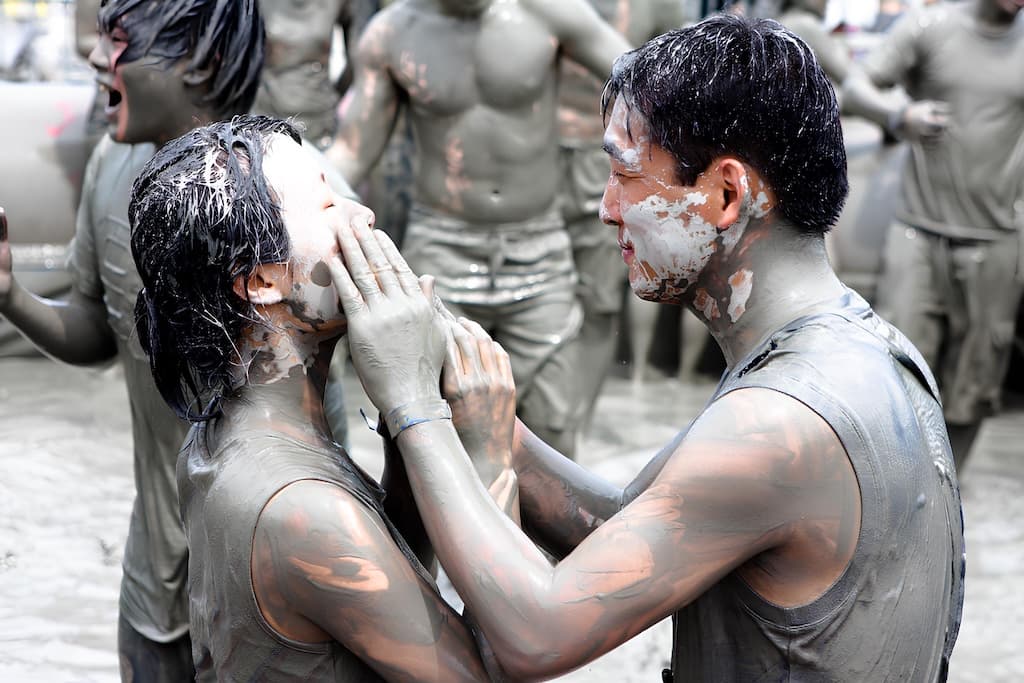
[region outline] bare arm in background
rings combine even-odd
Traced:
[[[391,13],[386,10],[374,16],[367,26],[352,57],[353,82],[341,104],[341,125],[334,143],[324,153],[352,186],[358,186],[379,159],[393,130],[399,112],[400,94],[390,72],[388,51],[392,29],[388,22]]]
[[[58,360],[79,365],[89,365],[112,359],[117,351],[114,333],[108,325],[106,307],[103,301],[86,295],[73,286],[67,301],[49,299],[35,295],[21,286],[13,276],[6,212],[0,207],[0,314],[5,317],[42,352]]]
[[[347,0],[343,5],[336,24],[341,28],[344,39],[346,54],[346,61],[345,66],[334,86],[340,95],[344,95],[352,83],[353,79],[352,62],[356,47],[365,28],[372,17],[380,8],[380,3],[376,0]]]

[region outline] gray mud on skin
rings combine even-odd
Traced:
[[[0,359],[0,680],[21,683],[117,683],[116,628],[120,563],[133,496],[130,425],[123,382],[116,367],[99,372],[72,368],[41,359]],[[1024,566],[1024,464],[1018,445],[1024,441],[1024,408],[1019,407],[985,423],[962,483],[969,560],[964,620],[952,662],[951,683],[1013,683],[1024,680]],[[649,382],[639,397],[631,392],[629,381],[612,376],[598,403],[593,432],[585,441],[584,464],[616,483],[625,484],[688,418],[698,413],[712,386],[686,386],[665,380]],[[664,622],[593,663],[557,680],[574,683],[651,683],[658,681],[671,647],[671,633]],[[354,457],[374,476],[380,475],[379,445],[358,414],[359,407],[371,412],[357,380],[349,374],[345,385]]]

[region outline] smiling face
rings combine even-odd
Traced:
[[[362,216],[372,224],[373,214],[367,207],[339,195],[329,186],[314,159],[298,144],[284,135],[275,135],[263,159],[263,172],[269,186],[273,189],[290,242],[290,291],[284,293],[296,318],[317,330],[334,329],[345,322],[328,264],[328,260],[339,253],[335,235],[335,226],[346,225]]]
[[[128,46],[131,38],[123,28],[116,26],[110,33],[101,32],[96,46],[88,59],[97,72],[96,80],[107,95],[108,101],[105,112],[112,138],[119,142],[132,144],[146,142],[161,144],[181,135],[196,125],[194,120],[197,109],[195,99],[198,93],[186,85],[183,74],[186,64],[185,59],[176,63],[145,57],[126,63],[121,58]]]
[[[730,240],[729,230],[720,231],[712,222],[709,202],[712,190],[703,173],[692,187],[678,184],[675,158],[661,147],[651,142],[646,121],[630,111],[623,99],[619,97],[612,109],[604,138],[604,146],[610,157],[612,170],[602,201],[600,213],[602,221],[617,228],[619,244],[629,271],[629,282],[635,294],[643,299],[668,303],[680,303],[684,294],[691,290],[719,246],[721,235]]]

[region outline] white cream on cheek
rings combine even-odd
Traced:
[[[316,164],[304,150],[290,139],[279,137],[274,139],[264,159],[264,172],[268,182],[279,196],[282,219],[289,236],[291,256],[290,265],[293,272],[293,299],[305,322],[333,320],[339,316],[338,296],[332,281],[323,286],[314,281],[313,273],[318,264],[327,260],[334,246],[334,237],[328,221],[328,214],[324,208],[329,191]]]
[[[708,202],[707,194],[692,191],[679,200],[670,202],[658,193],[649,195],[641,202],[627,206],[623,212],[624,240],[632,245],[638,272],[632,286],[637,294],[653,294],[663,289],[664,283],[685,285],[683,291],[693,284],[715,251],[716,228],[701,217],[695,208]]]

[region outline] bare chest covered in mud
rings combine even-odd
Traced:
[[[505,110],[527,108],[550,93],[559,42],[540,21],[514,5],[510,8],[491,12],[478,20],[422,19],[410,30],[410,39],[395,54],[392,60],[392,74],[401,89],[408,93],[412,105],[417,109],[439,116],[457,115],[479,105]]]

